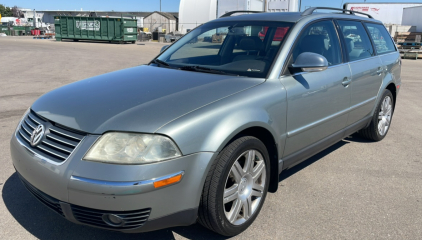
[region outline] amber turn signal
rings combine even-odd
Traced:
[[[154,187],[157,188],[163,187],[169,185],[176,183],[180,181],[182,177],[182,174],[178,174],[178,175],[162,180],[154,182]]]

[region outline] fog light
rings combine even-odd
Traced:
[[[104,214],[102,217],[103,221],[107,223],[109,225],[115,227],[119,227],[123,225],[124,225],[125,221],[119,216],[114,214]]]

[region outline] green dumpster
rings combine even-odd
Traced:
[[[14,26],[13,29],[14,33],[12,34],[15,36],[20,36],[25,34],[23,34],[25,31],[25,27],[23,26]]]
[[[57,16],[55,16],[55,36],[57,41],[61,41],[64,39],[71,39],[75,41],[82,40],[102,41],[117,42],[123,43],[124,42],[130,42],[135,43],[137,38],[137,19],[124,18],[90,17]]]
[[[25,30],[25,26],[14,26],[13,29],[16,30],[20,31]]]
[[[10,36],[10,31],[8,27],[6,26],[0,26],[0,33],[4,33],[8,36]]]
[[[28,36],[32,35],[31,32],[32,29],[33,31],[34,27],[30,26],[26,26],[25,29],[25,35],[29,35]]]

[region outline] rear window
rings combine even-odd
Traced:
[[[387,31],[384,26],[379,24],[365,23],[365,24],[369,31],[372,39],[376,48],[376,49],[377,54],[383,54],[392,52],[396,51],[396,49],[394,44],[391,38],[389,33]]]

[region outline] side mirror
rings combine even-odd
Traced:
[[[160,54],[162,52],[170,46],[171,45],[166,45],[162,47],[160,51]]]
[[[306,72],[317,72],[326,70],[328,67],[328,63],[327,59],[323,56],[319,54],[308,52],[304,52],[299,55],[296,60],[294,64],[292,64],[292,67],[301,69],[301,71]]]

